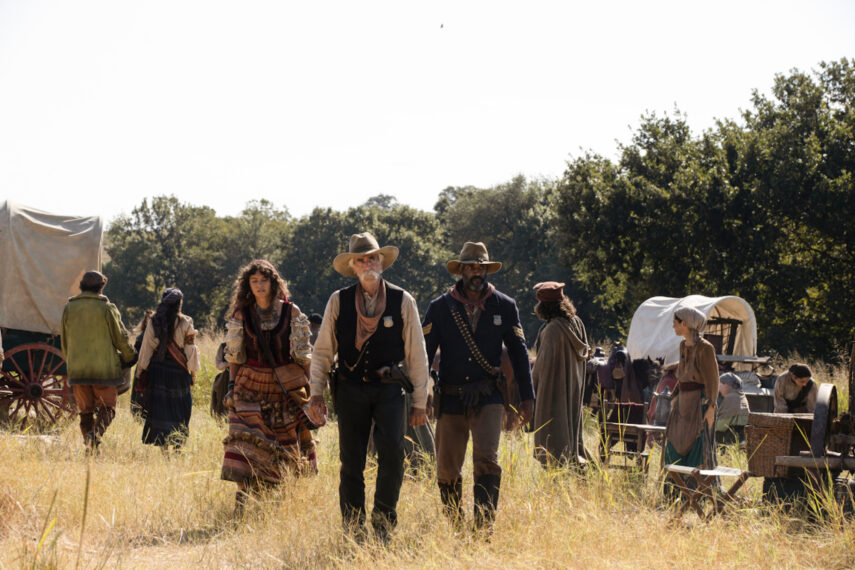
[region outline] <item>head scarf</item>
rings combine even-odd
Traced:
[[[674,316],[681,320],[690,330],[692,333],[692,342],[695,343],[702,337],[702,332],[706,322],[706,317],[702,312],[697,309],[692,307],[685,306],[675,309]]]
[[[721,384],[725,384],[738,391],[742,389],[742,381],[739,376],[731,372],[728,372],[721,375],[719,379]]]

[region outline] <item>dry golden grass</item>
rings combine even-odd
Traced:
[[[789,513],[759,500],[760,480],[751,480],[744,493],[746,506],[706,523],[691,515],[678,522],[663,502],[654,467],[648,477],[594,468],[585,477],[566,471],[542,469],[532,458],[531,435],[503,437],[500,461],[505,471],[495,532],[490,542],[453,529],[442,517],[433,471],[405,480],[399,506],[400,525],[387,548],[370,541],[359,546],[341,533],[337,491],[338,481],[337,433],[334,425],[320,429],[320,474],[315,478],[291,480],[252,503],[244,520],[233,521],[234,485],[218,479],[225,425],[208,416],[206,389],[215,371],[210,361],[218,339],[201,339],[207,362],[198,383],[190,436],[183,454],[166,455],[140,442],[141,426],[129,416],[127,395],[121,398],[119,414],[104,439],[101,456],[91,460],[84,456],[77,426],[70,423],[49,438],[0,432],[0,562],[3,567],[55,567],[190,568],[249,567],[253,568],[354,567],[502,568],[716,566],[851,568],[855,565],[855,525],[843,518],[831,501],[820,499],[826,509],[819,516],[805,511]],[[735,448],[727,449],[721,463],[745,467],[745,457]],[[466,461],[466,507],[471,514],[471,462]],[[374,482],[374,468],[366,472],[369,504]],[[591,423],[587,441],[596,441]]]

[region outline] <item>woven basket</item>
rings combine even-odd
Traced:
[[[813,414],[784,414],[750,413],[747,425],[745,429],[746,443],[746,450],[748,455],[749,469],[753,474],[765,477],[789,477],[789,467],[775,466],[775,457],[781,456],[799,455],[800,451],[809,449],[808,436],[809,438],[813,418]]]

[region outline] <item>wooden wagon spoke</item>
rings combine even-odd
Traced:
[[[17,413],[21,408],[23,405],[23,400],[19,399],[16,400],[17,405],[15,409],[9,412],[9,416],[11,417],[17,414]]]
[[[42,382],[43,389],[48,389],[54,386],[59,386],[64,388],[65,384],[65,376],[53,376],[49,378],[45,378]]]
[[[24,386],[19,383],[15,383],[19,385],[8,385],[6,386],[6,390],[16,393],[23,393],[25,388]]]
[[[3,376],[6,380],[6,384],[10,390],[14,389],[23,390],[24,388],[24,383],[17,380],[9,376]]]
[[[50,418],[53,423],[57,423],[57,419],[47,406],[46,404],[51,402],[43,399],[41,402],[43,408],[45,412]]]
[[[66,411],[70,411],[68,409],[53,401],[49,399],[44,398],[41,400],[43,404],[46,403],[58,409]]]
[[[56,373],[62,366],[64,362],[61,358],[58,363],[52,368],[50,370],[45,376],[53,378],[57,378]]]
[[[43,377],[42,373],[45,367],[48,357],[49,353],[47,351],[43,351],[42,354],[41,362],[38,368],[38,372],[32,375],[32,380],[37,381]],[[32,355],[33,351],[28,349],[28,354]],[[32,361],[32,356],[30,356],[30,360]],[[33,369],[31,366],[31,373]]]
[[[8,356],[7,360],[11,360],[12,364],[14,365],[18,372],[19,378],[27,378],[27,376],[18,364],[16,359]]]

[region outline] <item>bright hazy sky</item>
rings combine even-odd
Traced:
[[[443,187],[471,185],[488,188],[518,175],[559,178],[568,159],[589,150],[614,158],[618,142],[628,142],[644,111],[671,112],[675,106],[685,113],[696,135],[714,125],[715,118],[737,118],[755,88],[767,93],[776,73],[816,69],[819,62],[855,56],[855,2],[648,1],[604,2],[539,1],[254,1],[176,0],[164,1],[0,0],[0,197],[56,213],[102,215],[109,220],[155,194],[175,194],[181,201],[214,207],[220,215],[237,214],[250,199],[266,198],[300,217],[316,206],[344,209],[381,193],[429,211]]]

